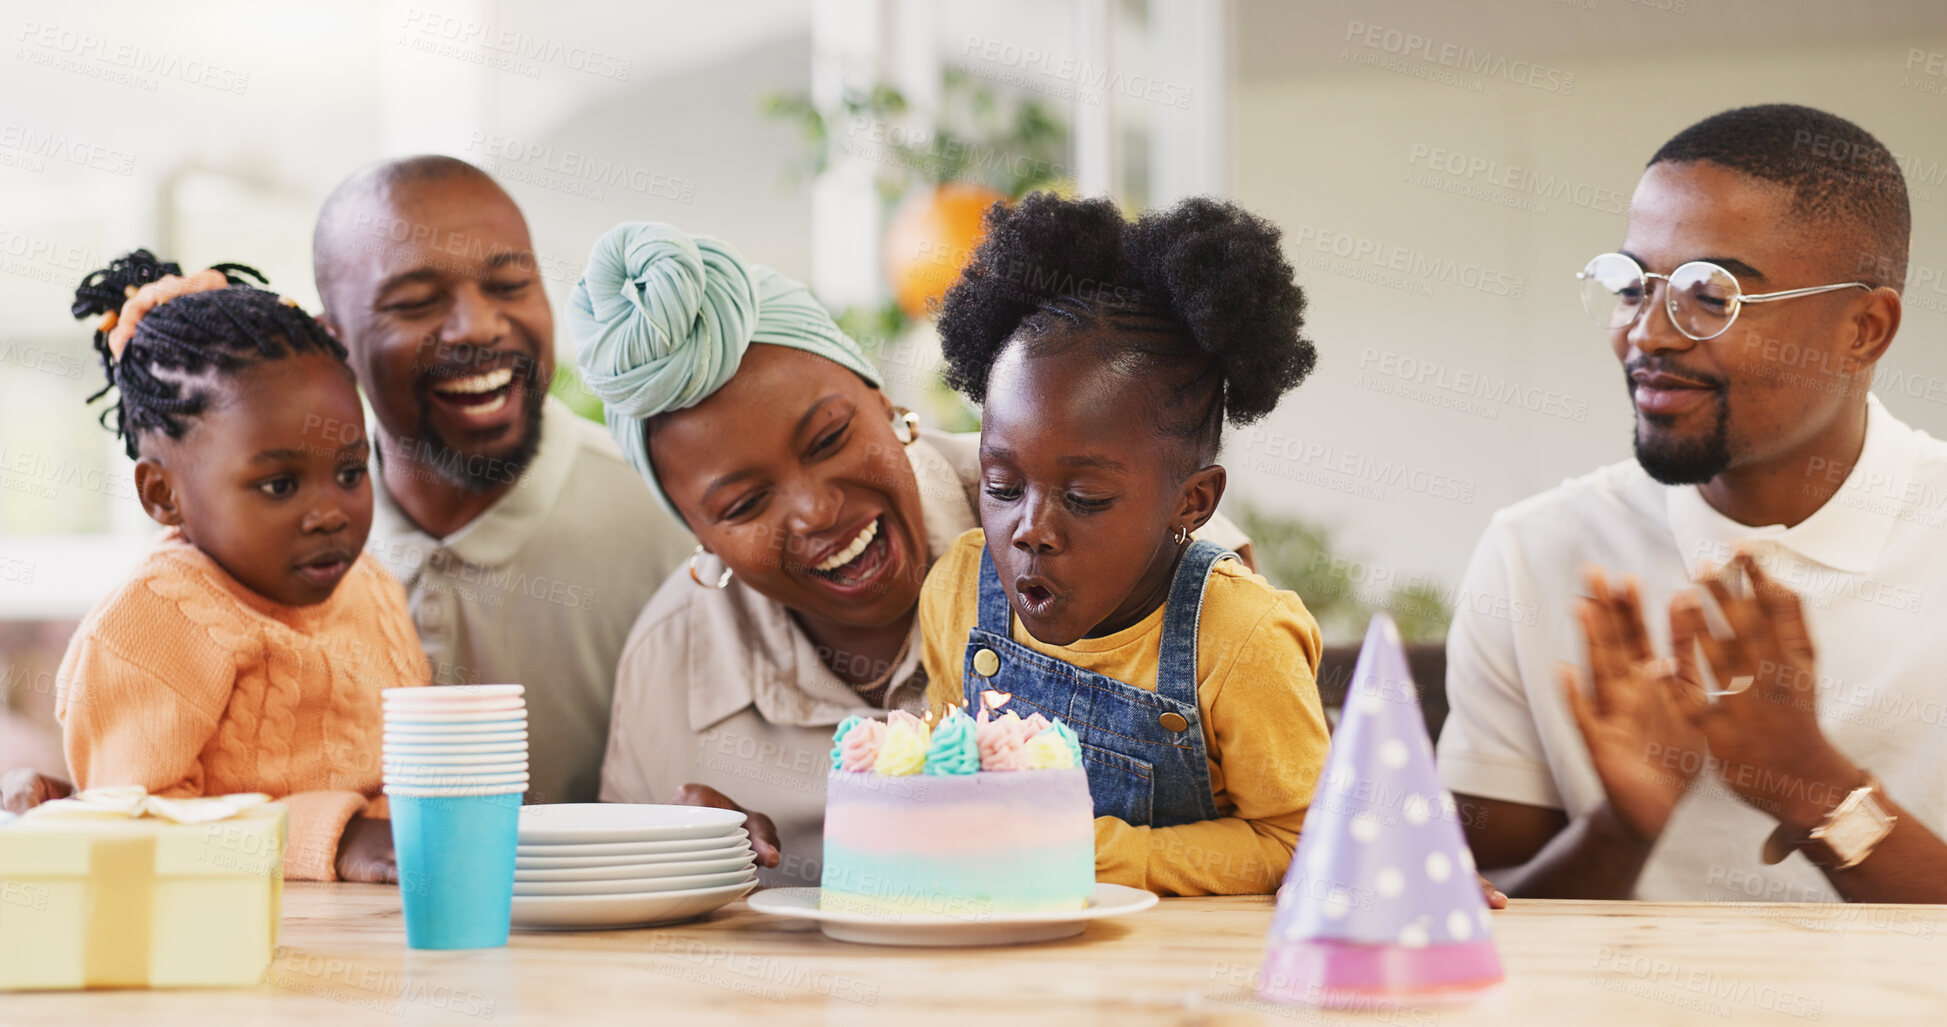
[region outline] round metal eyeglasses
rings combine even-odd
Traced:
[[[1665,282],[1664,303],[1671,322],[1684,336],[1696,341],[1709,341],[1728,330],[1744,304],[1770,302],[1852,288],[1870,289],[1874,286],[1861,282],[1840,283],[1761,294],[1745,294],[1730,271],[1708,261],[1692,261],[1679,266],[1668,275],[1645,272],[1629,255],[1611,252],[1595,256],[1578,275],[1584,308],[1597,324],[1611,331],[1630,327],[1648,307],[1653,280],[1661,278]]]

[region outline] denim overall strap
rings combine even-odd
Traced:
[[[1012,609],[999,579],[995,564],[984,545],[980,557],[980,567],[978,579],[978,617],[977,624],[980,629],[1005,637],[1011,637],[1012,621]]]
[[[1166,602],[1157,679],[1157,692],[1194,707],[1198,700],[1198,635],[1202,601],[1210,569],[1219,559],[1236,558],[1236,554],[1211,541],[1196,538],[1181,559]]]
[[[1026,716],[1038,712],[1066,723],[1078,736],[1097,816],[1115,816],[1135,825],[1170,826],[1214,818],[1217,814],[1211,789],[1197,697],[1197,629],[1204,586],[1211,564],[1229,553],[1214,544],[1200,542],[1182,557],[1166,605],[1156,690],[1144,689],[1079,667],[1013,641],[1013,614],[991,559],[983,550],[978,585],[978,622],[970,632],[963,660],[963,696],[970,713],[986,708],[982,693],[992,690],[1008,697],[1000,711]]]

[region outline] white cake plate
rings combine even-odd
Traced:
[[[904,946],[981,946],[1017,944],[1061,939],[1082,933],[1090,920],[1127,915],[1155,906],[1159,897],[1145,890],[1098,882],[1087,907],[1075,910],[1002,913],[996,912],[977,918],[919,914],[900,916],[820,909],[820,888],[808,887],[760,890],[746,900],[750,909],[770,914],[816,920],[825,935],[836,940],[866,944]]]

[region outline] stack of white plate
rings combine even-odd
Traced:
[[[669,923],[693,919],[743,896],[756,886],[754,857],[740,812],[693,806],[614,804],[527,805],[520,810],[512,914],[514,928],[607,929]]]

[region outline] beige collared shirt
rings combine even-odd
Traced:
[[[529,722],[529,803],[595,802],[618,657],[637,615],[658,585],[683,563],[694,543],[687,531],[661,508],[602,427],[579,417],[552,396],[544,404],[541,445],[514,488],[480,516],[446,539],[433,539],[392,502],[375,467],[374,516],[368,547],[405,586],[416,628],[438,684],[517,683],[525,685]]]
[[[684,783],[701,783],[771,817],[778,828],[783,859],[779,868],[761,873],[767,885],[816,885],[820,880],[824,797],[833,728],[848,715],[881,716],[891,708],[922,712],[925,688],[916,620],[906,652],[892,671],[882,710],[865,706],[856,691],[831,671],[784,607],[735,581],[722,590],[700,587],[679,570],[658,590],[634,625],[617,669],[614,707],[599,795],[604,802],[663,802]],[[905,450],[917,477],[929,564],[957,535],[977,524],[978,434],[925,433]]]
[[[1667,652],[1669,599],[1745,547],[1774,580],[1798,592],[1817,654],[1817,709],[1821,729],[1838,749],[1883,780],[1892,797],[1936,833],[1947,824],[1947,633],[1940,630],[1943,594],[1947,594],[1947,444],[1901,422],[1871,397],[1862,452],[1836,493],[1808,519],[1792,526],[1742,526],[1714,510],[1694,486],[1661,486],[1632,459],[1596,471],[1496,513],[1455,598],[1456,615],[1447,640],[1449,716],[1437,745],[1441,778],[1453,792],[1565,810],[1570,817],[1584,816],[1605,796],[1553,673],[1558,660],[1586,668],[1586,648],[1573,616],[1582,565],[1591,563],[1639,578],[1653,644]],[[1831,884],[1801,855],[1771,867],[1760,862],[1760,848],[1776,821],[1738,798],[1707,768],[1680,802],[1637,883],[1636,898],[1675,901],[1836,901]]]

